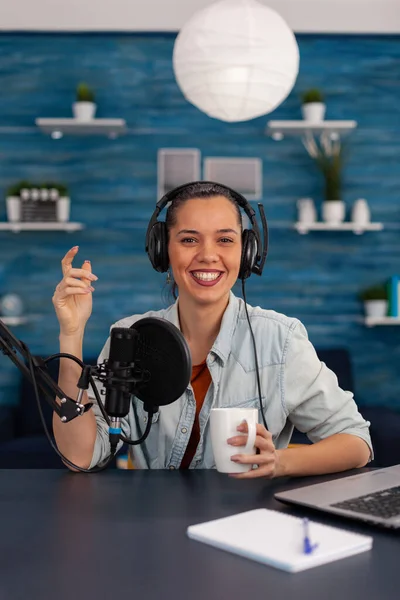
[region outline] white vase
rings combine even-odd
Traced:
[[[10,196],[6,198],[7,218],[9,222],[19,222],[21,218],[21,200],[19,196]]]
[[[94,118],[97,107],[95,103],[91,102],[75,102],[72,106],[73,114],[75,119],[79,121],[85,122],[90,121]]]
[[[369,317],[380,318],[387,316],[388,308],[388,300],[365,300],[364,303],[365,314]]]
[[[322,216],[323,220],[327,223],[333,224],[337,224],[342,223],[345,217],[345,203],[341,200],[334,200],[330,201],[324,201],[322,204]]]
[[[361,225],[367,225],[370,221],[370,212],[368,204],[365,199],[357,199],[353,205],[352,210],[352,220],[354,224]]]
[[[317,214],[315,206],[313,200],[310,198],[301,198],[297,200],[298,216],[298,221],[303,224],[307,224],[314,223],[317,219]]]
[[[69,221],[70,213],[70,198],[68,197],[60,197],[56,202],[56,215],[57,221],[61,222],[65,222]]]
[[[317,123],[323,121],[325,117],[326,107],[325,103],[319,102],[313,102],[309,103],[306,103],[301,106],[303,119],[309,122]]]

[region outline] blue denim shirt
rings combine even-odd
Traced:
[[[298,320],[273,311],[247,305],[256,343],[260,375],[264,415],[276,449],[285,448],[289,444],[294,426],[306,434],[313,443],[337,433],[353,434],[363,439],[372,448],[368,422],[361,416],[351,393],[340,388],[335,374],[320,361],[302,323]],[[210,409],[214,407],[255,407],[260,409],[253,348],[243,300],[231,293],[229,303],[223,316],[220,331],[207,357],[207,363],[212,380],[199,415],[200,440],[190,468],[215,468],[211,443],[209,424]],[[141,446],[130,446],[136,468],[178,469],[185,453],[195,419],[196,403],[190,383],[185,393],[174,403],[161,407],[154,416],[149,436]],[[129,414],[122,421],[122,432],[129,438],[138,439],[146,428],[147,415],[140,400],[133,397]],[[96,403],[93,408],[97,423],[97,437],[90,467],[95,466],[109,455],[108,427]],[[166,319],[179,328],[178,301],[167,309],[126,317],[113,326],[129,327],[140,318],[152,316]],[[99,357],[99,363],[109,356],[109,337]],[[97,386],[104,400],[105,391],[99,382]],[[88,396],[95,402],[93,391]],[[263,422],[259,413],[259,422]]]

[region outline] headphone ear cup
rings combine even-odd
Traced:
[[[169,266],[168,247],[168,237],[166,223],[164,222],[157,221],[153,226],[149,232],[148,253],[149,258],[154,269],[159,272],[166,272]]]
[[[242,234],[242,248],[241,263],[238,278],[243,280],[248,278],[251,274],[253,268],[257,257],[257,240],[253,230],[245,229]]]

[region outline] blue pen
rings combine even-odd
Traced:
[[[303,550],[304,554],[310,554],[318,547],[318,543],[312,544],[310,540],[309,531],[309,521],[306,517],[303,520]]]

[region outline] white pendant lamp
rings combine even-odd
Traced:
[[[296,80],[299,66],[299,51],[294,34],[279,14],[256,0],[221,0],[198,12],[183,26],[175,42],[173,56],[173,66],[177,82],[186,99],[210,117],[230,122],[245,121],[271,112],[288,96]]]

